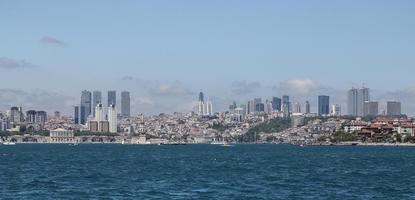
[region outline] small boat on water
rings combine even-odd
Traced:
[[[228,143],[225,143],[220,146],[225,147],[233,147],[235,146]]]
[[[1,144],[6,145],[10,145],[8,146],[16,145],[16,143],[12,142],[4,142]]]
[[[76,143],[73,143],[69,144],[69,146],[78,146],[80,144]]]

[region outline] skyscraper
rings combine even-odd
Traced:
[[[198,115],[204,115],[206,111],[205,112],[205,107],[204,96],[203,92],[201,92],[199,93],[198,102]]]
[[[130,117],[130,93],[128,91],[124,91],[122,92],[121,93],[121,116],[126,117]]]
[[[306,101],[306,114],[310,114],[311,112],[310,106],[311,108],[310,103],[309,101]]]
[[[88,116],[91,115],[92,112],[91,107],[92,96],[90,91],[83,90],[85,91],[82,91],[81,99],[80,116],[80,124],[84,124],[85,125],[87,121]]]
[[[294,104],[294,113],[301,113],[301,104],[297,102],[297,103]]]
[[[264,109],[264,104],[262,103],[262,99],[260,98],[255,98],[254,101],[255,105],[254,106],[254,112],[262,112]]]
[[[205,93],[201,92],[200,91],[198,101],[200,102],[204,102],[204,94]]]
[[[207,103],[206,101],[206,111],[205,115],[210,116],[214,115],[213,114],[213,107],[212,102],[208,101]]]
[[[80,123],[79,116],[80,116],[79,113],[79,106],[75,106],[74,109],[74,122],[75,124],[79,124]]]
[[[273,97],[272,100],[272,109],[275,111],[281,111],[282,103],[282,102],[281,98],[275,97]]]
[[[101,122],[105,121],[105,117],[102,103],[98,103],[94,109],[96,114],[95,117],[95,119],[97,127],[97,131],[101,132],[102,130],[103,132],[103,123]]]
[[[332,106],[331,115],[337,117],[341,116],[341,106],[339,104],[335,104],[333,105]]]
[[[370,101],[370,97],[369,88],[366,88],[364,87],[359,89],[353,88],[352,89],[348,91],[348,111],[349,115],[354,116],[364,116],[364,102],[369,101]]]
[[[113,133],[117,133],[117,114],[116,110],[115,105],[113,105],[111,104],[108,108],[108,116],[109,128],[109,132]]]
[[[37,122],[36,121],[36,111],[34,110],[30,110],[26,112],[26,122],[33,123]]]
[[[93,91],[93,101],[92,99],[93,104],[92,105],[93,115],[95,118],[95,107],[100,103],[102,103],[102,95],[101,91]]]
[[[318,115],[321,116],[328,115],[330,112],[330,103],[329,96],[321,95],[318,98]]]
[[[370,101],[369,90],[369,89],[364,87],[360,89],[359,88],[357,102],[357,116],[364,116],[364,104],[366,101]]]
[[[387,115],[390,116],[400,116],[402,114],[401,107],[401,102],[395,101],[388,101],[387,104]]]
[[[113,105],[115,108],[116,104],[116,91],[108,91],[108,100],[107,98],[108,102],[108,107],[110,107],[110,105]]]
[[[357,116],[358,114],[358,106],[357,108],[358,100],[358,90],[359,89],[353,88],[348,91],[348,114],[352,116]]]
[[[379,113],[379,106],[378,102],[372,101],[368,101],[364,102],[364,116],[377,116]]]

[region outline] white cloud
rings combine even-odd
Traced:
[[[0,69],[13,69],[24,68],[35,67],[35,65],[24,60],[17,60],[5,57],[0,57]]]
[[[309,79],[291,79],[293,80],[288,80],[281,82],[278,88],[278,89],[287,94],[300,95],[308,95],[310,94],[317,89],[318,84],[314,81]]]
[[[236,95],[242,95],[254,93],[259,89],[261,88],[261,84],[258,82],[248,82],[245,80],[241,81],[236,81],[232,83],[232,92]]]
[[[60,46],[64,45],[64,42],[55,38],[49,36],[45,36],[41,38],[40,41],[41,43],[46,44],[58,45]]]

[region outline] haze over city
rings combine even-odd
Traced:
[[[415,32],[414,16],[415,2],[411,1],[321,1],[317,2],[303,1],[299,2],[265,1],[215,1],[203,2],[181,1],[77,1],[58,2],[54,1],[0,1],[0,22],[2,26],[0,33],[0,72],[3,84],[0,88],[0,110],[21,105],[28,109],[35,108],[52,112],[57,110],[72,115],[74,105],[79,105],[81,90],[121,91],[126,90],[131,92],[131,104],[132,114],[157,114],[161,112],[188,111],[197,110],[197,94],[202,90],[217,111],[225,110],[234,100],[240,104],[256,97],[268,98],[274,96],[290,95],[294,102],[311,101],[311,109],[316,113],[317,95],[330,95],[332,104],[347,105],[347,89],[364,86],[371,88],[371,96],[383,106],[388,99],[402,101],[402,110],[410,116],[415,115],[415,84],[412,76],[414,72]]]

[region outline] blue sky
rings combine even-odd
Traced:
[[[132,92],[138,112],[142,111],[146,113],[189,109],[190,105],[180,103],[195,100],[200,89],[217,102],[217,108],[223,108],[232,98],[243,102],[256,96],[268,97],[278,95],[283,91],[298,97],[299,101],[316,96],[315,92],[325,92],[320,88],[330,88],[327,93],[336,91],[338,95],[350,87],[365,84],[376,92],[380,99],[393,98],[400,100],[399,95],[410,98],[414,87],[415,55],[415,1],[408,1],[268,1],[264,0],[256,1],[161,1],[157,0],[145,1],[38,1],[0,0],[0,71],[3,81],[1,88],[35,94],[41,91],[63,99],[70,99],[62,107],[75,104],[82,89],[126,89]],[[292,82],[313,90],[306,94],[295,91],[280,87]],[[246,87],[256,83],[260,85],[247,93],[232,93],[235,87]],[[333,103],[344,104],[344,97],[333,97]],[[408,100],[408,110],[415,111],[415,106],[409,105],[412,99],[402,99],[404,103]],[[6,107],[14,103],[7,102],[0,105]],[[234,83],[245,83],[240,86]]]

